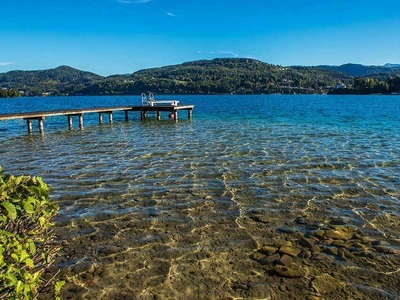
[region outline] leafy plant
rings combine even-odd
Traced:
[[[48,201],[49,189],[40,177],[4,175],[0,166],[0,299],[33,299],[38,295],[42,288],[48,286],[55,279],[45,280],[41,277],[45,271],[53,262],[55,257],[60,249],[55,241],[55,237],[50,228],[54,225],[51,221],[58,211],[58,206]],[[63,282],[55,282],[56,296],[60,292]]]

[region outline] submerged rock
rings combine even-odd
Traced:
[[[296,231],[291,228],[279,227],[277,229],[278,232],[289,234],[292,234],[296,232]]]
[[[301,252],[301,250],[294,247],[291,247],[283,246],[279,248],[279,252],[285,254],[286,254],[293,257],[297,257]]]
[[[265,246],[263,247],[259,250],[260,252],[265,254],[268,255],[274,254],[278,249],[278,247],[269,246]]]
[[[377,251],[383,253],[390,254],[394,254],[394,250],[391,247],[383,245],[374,245],[373,248]]]
[[[331,218],[330,224],[333,225],[344,225],[348,224],[348,220],[341,218],[333,218],[332,220]]]
[[[331,246],[332,247],[328,247],[324,249],[324,253],[326,253],[332,255],[338,256],[339,255],[339,251],[338,248]]]
[[[349,240],[353,237],[353,233],[351,232],[347,232],[340,229],[336,229],[334,230],[327,230],[325,233],[325,237],[340,240]]]
[[[333,259],[332,257],[325,253],[324,253],[318,252],[320,253],[314,253],[311,258],[313,260],[328,261],[332,261]]]
[[[104,255],[109,255],[118,253],[122,251],[122,248],[116,246],[110,245],[109,245],[99,250],[99,254],[100,253]]]
[[[329,274],[322,274],[322,275],[315,277],[311,283],[312,287],[314,288],[316,292],[322,295],[328,295],[332,293],[340,287],[340,282]]]
[[[303,251],[297,256],[304,259],[309,259],[311,256],[311,252],[306,250],[304,251]]]
[[[250,259],[257,261],[260,261],[264,259],[265,257],[265,255],[261,253],[260,254],[257,250],[257,252],[255,252],[250,255]]]
[[[301,240],[300,238],[299,244],[304,247],[308,248],[312,248],[315,244],[317,242],[313,239],[309,238],[302,238]]]
[[[74,266],[72,271],[75,273],[94,273],[95,269],[95,265],[93,263],[89,262],[81,262],[83,263],[79,263]]]
[[[293,263],[293,258],[291,256],[284,254],[280,257],[279,262],[282,265],[288,266]]]
[[[266,257],[263,261],[264,262],[267,264],[270,264],[280,260],[281,256],[277,253]]]
[[[304,272],[298,267],[291,265],[291,267],[281,265],[277,265],[275,266],[274,267],[274,271],[280,276],[288,278],[298,278],[304,276],[305,272]]]

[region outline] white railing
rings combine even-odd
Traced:
[[[179,102],[180,101],[174,100],[155,100],[154,95],[153,93],[149,93],[149,94],[148,98],[147,95],[144,93],[142,93],[141,96],[142,102],[142,106],[154,106],[162,104],[167,104],[173,106],[177,106]]]

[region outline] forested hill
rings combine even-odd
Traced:
[[[286,67],[265,63],[257,60],[244,58],[227,58],[223,59],[203,60],[163,67],[141,70],[130,75],[115,75],[107,77],[100,76],[93,73],[81,71],[67,66],[62,66],[51,70],[35,71],[13,71],[0,74],[0,88],[17,89],[27,96],[47,94],[60,95],[136,95],[149,91],[160,94],[213,94],[236,93],[244,94],[265,93],[325,93],[340,82],[348,86],[353,84],[353,76],[343,73],[350,71],[346,68],[337,69],[331,66],[308,67],[298,66]],[[386,67],[391,71],[396,72],[397,67]]]
[[[103,81],[98,82],[81,91],[82,94],[137,94],[148,91],[161,94],[206,94],[245,93],[249,94],[260,93],[322,93],[329,87],[341,82],[348,84],[352,81],[351,77],[340,72],[320,69],[315,67],[285,67],[269,64],[253,59],[234,58],[236,59],[221,59],[194,61],[177,65],[141,70],[129,76],[112,76]]]
[[[46,92],[51,92],[55,94],[63,94],[67,92],[81,89],[99,80],[103,80],[105,77],[89,72],[82,71],[68,66],[61,66],[54,69],[33,71],[12,71],[5,73],[0,73],[0,88],[15,89],[23,91],[28,95],[41,95]]]

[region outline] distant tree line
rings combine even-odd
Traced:
[[[390,76],[385,80],[379,80],[375,78],[369,77],[354,77],[354,84],[352,89],[337,89],[330,92],[333,94],[385,94],[400,93],[400,76],[398,75],[394,77]]]
[[[1,89],[0,92],[0,98],[7,98],[16,97],[20,97],[21,95],[19,91],[15,89]]]

